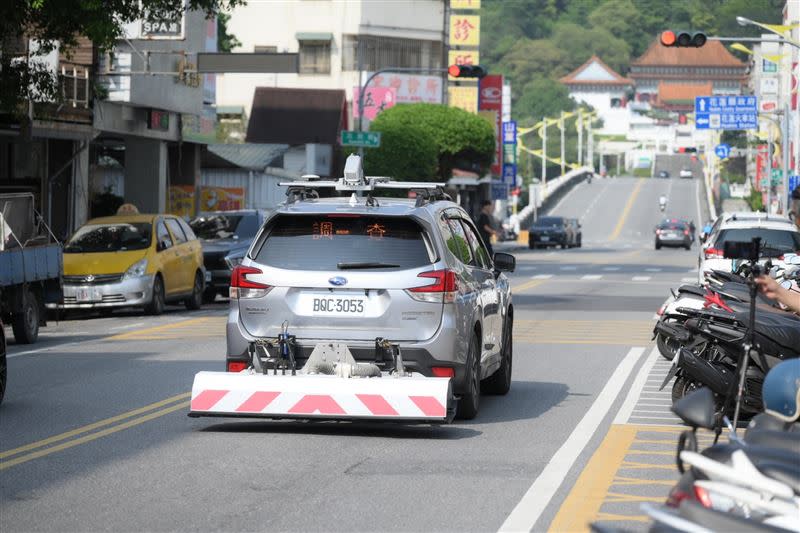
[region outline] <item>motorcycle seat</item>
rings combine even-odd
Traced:
[[[676,291],[680,293],[696,295],[700,297],[704,296],[706,292],[705,289],[697,285],[685,284],[680,286]]]
[[[789,313],[782,312],[780,313],[757,313],[756,318],[756,326],[757,340],[765,352],[776,355],[780,354],[790,357],[800,357],[800,319],[792,317]],[[746,320],[746,314],[737,313],[737,319]]]
[[[791,488],[795,494],[800,494],[800,467],[797,465],[788,465],[784,463],[761,463],[757,467],[761,473],[768,477],[785,484]]]

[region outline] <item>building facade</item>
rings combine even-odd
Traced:
[[[251,2],[232,11],[228,29],[242,44],[233,52],[280,52],[299,53],[299,73],[263,74],[226,74],[217,76],[217,103],[224,106],[243,106],[249,117],[256,87],[327,89],[345,90],[351,108],[354,90],[368,73],[387,67],[439,68],[444,65],[445,19],[445,2],[441,0],[376,1],[368,0],[288,0],[279,2]],[[398,74],[384,76],[370,86],[392,86],[396,88],[398,101],[442,101],[443,80],[441,75],[419,76]]]

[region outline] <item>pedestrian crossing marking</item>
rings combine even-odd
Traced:
[[[602,278],[604,276],[600,275],[585,275],[580,279],[587,280],[598,280]]]
[[[621,267],[604,267],[603,270],[606,271],[619,271]]]
[[[526,343],[547,344],[584,344],[623,345],[627,346],[649,344],[652,336],[652,323],[647,320],[518,320],[514,324],[514,333],[515,340]]]
[[[634,276],[633,278],[632,276],[632,281],[648,281],[652,278],[649,276]]]
[[[660,272],[663,270],[660,268],[646,268],[645,270],[648,272]]]
[[[552,278],[554,276],[551,274],[538,274],[540,275],[535,275],[530,278],[533,279],[537,279],[544,280]]]

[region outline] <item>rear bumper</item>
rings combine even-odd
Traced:
[[[686,246],[691,244],[691,240],[687,238],[679,238],[681,239],[673,238],[669,238],[665,239],[661,238],[656,238],[656,243],[662,246],[673,247],[681,247]]]
[[[59,304],[47,304],[48,309],[87,309],[139,306],[148,304],[152,298],[154,275],[147,275],[136,278],[126,279],[115,283],[92,285],[79,285],[63,284],[63,301]],[[88,293],[90,299],[85,301],[78,299]]]
[[[567,241],[567,235],[544,235],[533,233],[529,233],[529,244],[546,246],[555,245],[553,246],[565,244]],[[542,240],[542,237],[546,237],[548,240]]]
[[[227,269],[219,269],[215,270],[209,270],[210,278],[206,283],[206,290],[213,290],[219,292],[227,292],[230,285],[231,270]]]

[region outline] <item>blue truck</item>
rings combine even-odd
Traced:
[[[62,277],[63,267],[62,246],[53,235],[34,208],[34,196],[29,193],[9,194],[0,194],[0,318],[4,324],[11,326],[16,342],[20,344],[28,344],[36,341],[40,326],[46,325],[45,304],[62,301]]]

